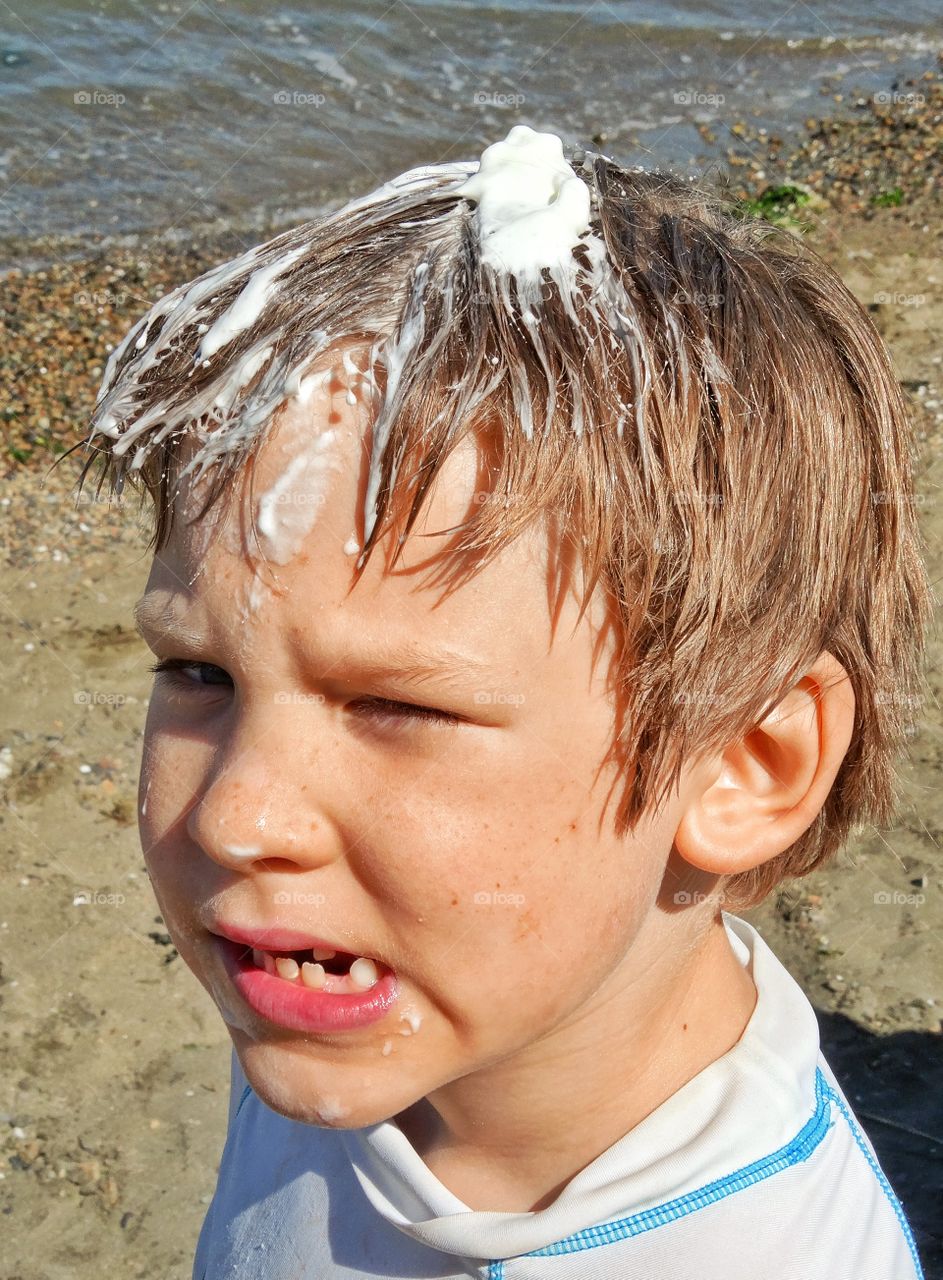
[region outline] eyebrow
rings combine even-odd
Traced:
[[[448,648],[428,651],[411,642],[405,642],[377,654],[371,654],[362,660],[354,658],[351,663],[360,672],[376,679],[395,678],[409,684],[418,684],[426,680],[435,679],[454,683],[465,677],[483,677],[494,674],[490,665],[470,655]]]
[[[489,664],[471,655],[449,648],[427,650],[409,639],[379,652],[372,652],[361,657],[348,653],[330,665],[325,674],[345,663],[360,675],[378,679],[397,679],[410,684],[418,684],[426,680],[438,679],[449,683],[459,681],[464,677],[492,677],[496,674]],[[136,629],[142,638],[148,633],[161,636],[196,649],[205,643],[204,638],[190,629],[166,603],[160,604],[146,594],[135,605],[132,612]]]

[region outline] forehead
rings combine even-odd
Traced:
[[[435,561],[457,536],[454,528],[470,517],[478,503],[490,500],[487,462],[475,437],[466,436],[444,463],[392,572],[386,569],[386,534],[355,583],[354,565],[361,546],[372,440],[364,385],[356,369],[366,369],[366,353],[353,349],[323,358],[296,398],[288,402],[256,453],[251,470],[251,485],[239,476],[233,492],[196,522],[190,522],[206,494],[202,485],[182,482],[171,539],[155,559],[146,593],[149,604],[191,623],[199,614],[202,630],[238,633],[244,649],[275,627],[287,639],[323,641],[326,649],[408,644],[417,640],[476,652],[484,660],[535,660],[547,652],[560,619],[579,612],[572,583],[559,579],[544,520],[539,520],[489,562],[447,589]]]

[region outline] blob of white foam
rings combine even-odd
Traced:
[[[554,267],[566,262],[590,225],[591,191],[564,159],[561,139],[555,134],[538,132],[525,125],[514,125],[503,140],[490,145],[483,151],[477,171],[457,188],[457,192],[477,202],[476,216],[482,260],[497,271],[534,279],[543,267]]]
[[[223,852],[228,856],[234,858],[244,858],[249,859],[259,857],[262,852],[262,847],[258,845],[246,845],[228,844],[223,847]]]
[[[317,1108],[317,1114],[319,1119],[325,1122],[329,1122],[343,1118],[350,1114],[350,1108],[346,1107],[336,1097],[324,1096]]]

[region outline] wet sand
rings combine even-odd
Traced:
[[[104,1274],[139,1280],[188,1280],[196,1237],[212,1191],[225,1130],[230,1045],[221,1018],[170,943],[149,888],[136,833],[136,779],[152,660],[130,623],[129,611],[147,576],[149,558],[136,496],[117,504],[89,487],[78,505],[72,492],[79,455],[47,474],[50,459],[81,437],[107,351],[149,301],[243,246],[218,241],[163,257],[137,251],[69,261],[0,278],[6,333],[0,364],[6,421],[0,481],[3,627],[9,671],[0,727],[4,881],[0,890],[0,1065],[0,1205],[8,1280],[72,1280]],[[943,650],[935,627],[928,657],[928,695],[901,771],[906,797],[893,827],[861,833],[828,868],[787,886],[749,916],[809,993],[820,1015],[824,1047],[912,1220],[928,1277],[943,1278],[939,1214],[943,1153],[939,1100],[943,1093],[943,910],[940,675]],[[808,235],[875,315],[912,399],[920,444],[919,508],[932,580],[943,577],[943,375],[940,352],[943,229],[927,140],[943,140],[939,77],[900,91],[925,97],[915,113],[863,111],[843,129],[811,121],[805,145],[790,155],[743,130],[734,136],[728,184],[751,198],[775,183],[804,183],[815,199],[779,208],[808,223]]]

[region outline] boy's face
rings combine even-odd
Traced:
[[[223,1012],[249,1082],[272,1108],[304,1120],[348,1129],[378,1122],[471,1073],[520,1065],[527,1088],[529,1063],[550,1072],[569,1042],[607,1054],[638,975],[655,965],[655,902],[684,800],[682,794],[625,838],[611,832],[621,784],[611,763],[601,766],[611,742],[613,707],[607,686],[609,631],[593,664],[603,613],[598,605],[574,628],[578,600],[570,589],[554,620],[546,530],[535,528],[448,596],[413,569],[450,539],[420,536],[465,520],[478,491],[477,455],[470,445],[451,458],[393,576],[385,574],[382,546],[349,596],[354,558],[344,547],[360,524],[369,446],[361,403],[350,404],[340,360],[331,381],[305,405],[295,404],[257,457],[253,500],[269,493],[268,515],[283,516],[300,551],[256,571],[241,541],[248,522],[238,500],[191,526],[178,519],[170,544],[155,559],[146,591],[147,612],[163,607],[189,635],[186,640],[144,626],[157,657],[211,665],[156,679],[147,720],[139,822],[147,864],[164,919],[182,956]],[[234,988],[217,927],[292,929],[382,961],[395,971],[398,995],[387,1013],[373,1025],[328,1034],[293,1031],[254,1012]],[[411,682],[366,674],[370,664],[407,642],[430,652],[449,647],[472,656],[483,669]],[[288,465],[326,429],[337,433],[320,457],[333,465],[294,466],[295,484],[273,489]],[[411,719],[407,709],[368,706],[380,698],[452,712],[465,722]]]

